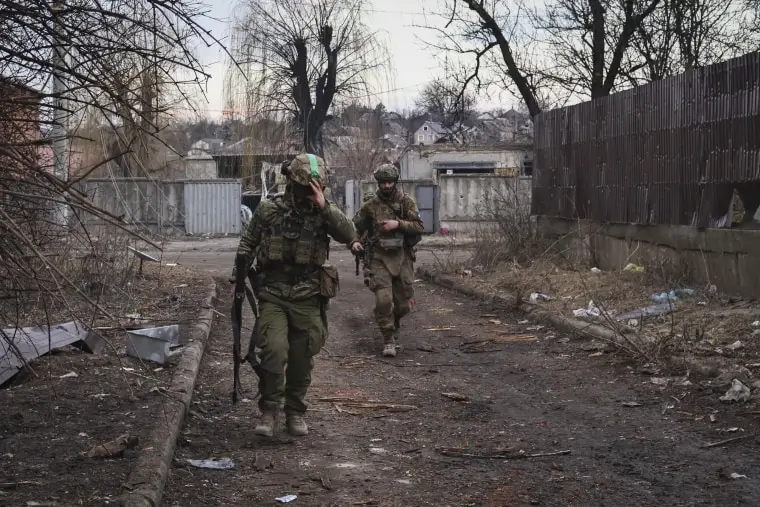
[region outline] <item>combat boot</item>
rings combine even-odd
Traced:
[[[255,434],[268,437],[272,437],[273,435],[276,417],[275,416],[275,412],[272,410],[263,410],[260,422],[255,428],[254,431]]]
[[[396,351],[394,335],[394,331],[383,330],[382,334],[383,334],[384,349],[383,350],[383,356],[388,357],[396,357]]]
[[[303,416],[294,414],[287,414],[286,424],[289,433],[294,436],[304,436],[308,434],[308,427],[305,421]]]

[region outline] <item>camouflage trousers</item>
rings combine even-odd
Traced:
[[[375,304],[374,315],[376,323],[381,331],[385,344],[393,341],[393,332],[395,331],[397,322],[411,312],[410,301],[414,297],[413,278],[413,260],[406,255],[402,262],[398,276],[393,276],[383,261],[376,258],[371,261],[370,270],[372,282],[369,284],[375,295]]]
[[[261,295],[259,303],[260,314],[259,321],[259,342],[261,365],[263,372],[259,387],[261,394],[259,405],[260,410],[276,410],[284,406],[285,413],[302,414],[308,409],[304,400],[311,381],[314,356],[319,353],[325,342],[327,335],[326,301],[318,296],[302,301],[284,301],[269,295]]]

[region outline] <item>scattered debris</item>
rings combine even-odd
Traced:
[[[670,379],[669,378],[661,377],[653,377],[648,381],[651,383],[658,386],[664,386],[662,387],[669,385],[670,381]]]
[[[496,319],[489,319],[489,321],[488,322],[495,325],[500,325],[503,323],[500,320]]]
[[[628,263],[623,269],[623,271],[641,273],[645,271],[645,268],[641,266],[632,263]]]
[[[742,342],[738,340],[733,343],[725,347],[728,349],[734,351],[736,351],[740,349],[744,346]]]
[[[623,401],[622,406],[627,407],[639,407],[643,406],[643,404],[633,401],[629,401],[631,402],[624,402]]]
[[[745,475],[736,473],[731,473],[730,477],[732,478],[730,479],[738,479],[742,478],[746,479],[749,478]]]
[[[509,454],[510,450],[497,450],[493,453],[477,453],[469,452],[465,450],[456,448],[437,448],[436,451],[446,456],[453,457],[480,459],[500,459],[505,460],[522,459],[546,457],[565,455],[571,454],[570,450],[542,453],[526,454],[523,450],[517,453]]]
[[[501,335],[499,336],[483,340],[479,340],[461,343],[460,348],[463,352],[472,353],[492,351],[497,349],[484,349],[483,346],[502,343],[527,342],[534,342],[539,340],[535,335]]]
[[[360,413],[355,411],[348,410],[344,408],[340,405],[336,403],[334,406],[337,412],[342,413],[346,413],[352,415],[360,415]]]
[[[235,465],[233,461],[229,458],[223,458],[219,459],[211,458],[213,459],[195,460],[191,459],[187,459],[187,462],[191,465],[197,468],[209,469],[222,470],[227,470],[234,469]]]
[[[418,406],[399,404],[392,404],[376,402],[354,400],[349,398],[341,397],[327,397],[325,398],[321,398],[317,401],[332,403],[338,403],[344,407],[374,409],[386,409],[400,411],[417,410]]]
[[[148,261],[153,262],[160,263],[159,259],[153,257],[146,253],[140,251],[128,245],[128,250],[134,253],[140,260],[138,275],[142,275],[143,266],[143,262],[147,260]]]
[[[675,301],[682,298],[686,296],[692,296],[696,294],[694,290],[686,288],[688,289],[675,289],[668,292],[663,292],[659,294],[654,294],[651,296],[652,300],[658,303],[661,303],[669,301]]]
[[[744,402],[748,401],[751,397],[751,393],[750,389],[737,379],[733,379],[731,388],[722,396],[719,398],[721,401],[732,402],[730,401]]]
[[[389,453],[386,449],[378,447],[370,447],[369,450],[370,453],[380,455],[385,455],[389,454]]]
[[[452,400],[462,402],[466,402],[470,400],[467,396],[457,393],[453,392],[449,392],[447,393],[441,393],[442,395],[443,396]]]
[[[256,471],[263,471],[272,467],[272,461],[266,458],[261,458],[257,452],[254,461],[253,466]]]
[[[427,328],[426,331],[436,332],[441,331],[446,331],[455,329],[455,326],[443,326],[439,327]]]
[[[587,308],[583,309],[577,309],[573,311],[573,316],[577,317],[597,318],[601,316],[601,311],[596,306],[592,299],[589,303]]]
[[[88,353],[99,353],[105,346],[105,340],[96,333],[75,320],[53,326],[16,328],[8,328],[0,330],[0,386],[15,375],[32,361],[48,353],[52,350],[62,348],[68,345],[74,346]]]
[[[275,498],[275,501],[279,503],[289,503],[297,499],[297,495],[286,495],[286,496]]]
[[[150,319],[145,318],[144,319],[140,313],[131,313],[125,315],[120,319],[120,323],[121,327],[128,330],[137,329],[150,323]]]
[[[610,346],[606,343],[595,340],[591,340],[593,341],[582,343],[580,346],[581,350],[588,352],[601,351],[606,351]]]
[[[532,293],[530,296],[530,302],[535,304],[539,302],[540,301],[549,301],[553,299],[549,296],[545,294],[541,293]]]
[[[617,316],[615,320],[619,321],[635,319],[641,319],[645,317],[658,316],[667,314],[674,311],[678,308],[669,302],[661,304],[645,307]],[[637,321],[636,323],[633,327],[639,323]]]
[[[135,448],[139,443],[139,438],[126,433],[111,441],[101,444],[95,446],[88,451],[84,456],[91,458],[103,458],[118,457],[122,456],[125,450]]]
[[[59,378],[62,379],[69,378],[73,378],[78,377],[78,375],[77,373],[72,371],[73,372],[70,372],[60,376]]]
[[[434,353],[437,351],[430,345],[422,344],[424,345],[417,345],[416,350],[425,352]]]
[[[594,268],[591,268],[591,272],[595,274],[599,274],[603,271],[596,267],[592,267]]]
[[[160,364],[166,364],[170,357],[171,349],[179,346],[179,326],[175,324],[173,325],[129,331],[127,332],[127,346],[126,351],[128,356],[150,361]]]

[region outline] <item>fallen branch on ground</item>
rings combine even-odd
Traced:
[[[437,448],[437,452],[446,456],[479,459],[509,460],[520,459],[524,459],[567,455],[571,453],[571,450],[566,450],[553,452],[528,454],[523,453],[515,454],[505,454],[506,451],[502,451],[498,453],[486,454],[481,454],[466,452],[462,452],[458,450],[446,448]]]
[[[738,441],[748,439],[759,435],[755,433],[731,438],[724,440],[703,445],[702,448],[711,448],[716,447],[730,443]]]

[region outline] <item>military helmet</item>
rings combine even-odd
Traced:
[[[286,175],[290,181],[307,187],[312,179],[320,183],[324,186],[326,185],[326,177],[328,169],[325,161],[321,157],[311,154],[299,154],[289,165]]]
[[[377,182],[397,182],[399,178],[399,174],[398,170],[394,165],[390,164],[383,164],[378,167],[374,172],[374,177]]]
[[[375,197],[375,193],[370,191],[369,191],[364,194],[362,201],[365,202]]]

